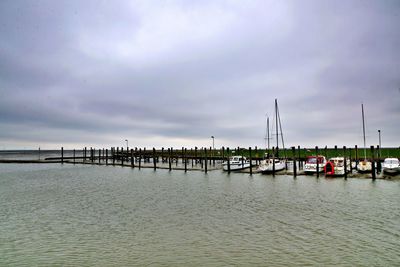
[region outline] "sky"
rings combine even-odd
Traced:
[[[278,99],[280,117],[286,147],[294,146],[311,147],[363,145],[361,106],[363,102],[365,113],[367,146],[378,144],[378,130],[382,130],[382,147],[398,147],[400,143],[400,0],[326,1],[269,0],[239,1],[171,1],[167,0],[151,1],[79,1],[1,0],[0,5],[0,149],[41,149],[125,146],[127,139],[130,147],[210,147],[214,136],[215,146],[266,147],[266,117],[274,124],[274,99]]]

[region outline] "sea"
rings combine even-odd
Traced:
[[[228,174],[219,169],[205,173],[200,171],[158,170],[111,166],[77,165],[53,163],[49,164],[0,164],[0,266],[400,266],[400,180],[349,179],[337,178],[331,179],[308,176],[293,177],[286,175],[267,176],[259,174],[233,173]]]

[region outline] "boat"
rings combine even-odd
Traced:
[[[286,164],[284,161],[277,158],[270,158],[262,160],[257,168],[257,172],[263,173],[263,174],[276,172],[284,170],[286,168]]]
[[[284,143],[282,129],[279,112],[278,106],[277,99],[275,99],[275,108],[276,140],[276,149],[273,148],[274,154],[270,159],[269,155],[262,160],[257,168],[257,172],[264,173],[271,173],[279,171],[286,169],[286,162],[284,159],[280,159],[278,154],[279,148],[279,142],[278,123],[279,121],[279,125],[282,145],[284,150]],[[267,132],[268,148],[268,152],[269,150],[269,119],[267,119]]]
[[[228,161],[224,161],[222,165],[223,166],[223,170],[227,171],[229,170],[233,171],[238,170],[242,170],[248,168],[250,168],[250,161],[245,158],[247,157],[239,156],[233,156],[229,158],[229,164]]]
[[[400,173],[400,164],[399,159],[395,158],[385,158],[384,163],[383,161],[382,168],[384,173],[394,175]]]
[[[346,159],[343,157],[333,157],[335,158],[330,158],[327,162],[324,167],[324,172],[326,176],[342,176],[346,173],[350,172],[350,160],[346,158]],[[346,161],[346,167],[345,164],[345,159]]]
[[[327,161],[325,157],[326,156],[319,155],[317,156],[308,156],[306,159],[306,161],[304,167],[304,172],[307,174],[317,173],[317,167],[318,165],[318,172],[320,172],[321,174],[324,170],[324,166],[326,165]]]
[[[361,104],[362,110],[362,114],[363,132],[364,152],[364,159],[358,162],[357,166],[356,167],[357,171],[361,173],[367,173],[372,172],[372,162],[366,159],[366,143],[365,130],[365,126],[364,111],[363,104]]]

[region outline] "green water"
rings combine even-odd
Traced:
[[[270,176],[239,174],[227,174],[217,170],[209,173],[156,170],[145,169],[141,170],[109,166],[29,165],[0,164],[0,266],[400,266],[400,181],[354,179],[330,179],[310,177]]]

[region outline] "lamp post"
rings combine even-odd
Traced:
[[[129,150],[128,141],[129,140],[125,139],[126,143],[127,151]]]

